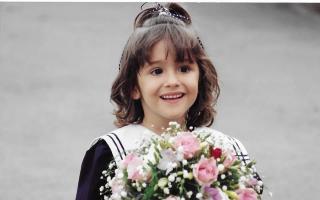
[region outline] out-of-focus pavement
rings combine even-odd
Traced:
[[[40,199],[45,200],[74,199],[82,158],[92,139],[107,131],[114,129],[112,112],[113,106],[109,101],[110,87],[118,69],[118,64],[123,46],[132,30],[132,23],[135,16],[139,11],[141,3],[0,3],[0,189],[1,199]],[[258,168],[268,188],[265,193],[273,192],[273,199],[284,200],[318,199],[319,195],[320,165],[319,155],[320,101],[320,16],[305,9],[301,5],[279,4],[238,4],[195,3],[183,5],[189,10],[201,38],[219,73],[222,91],[219,99],[217,120],[213,127],[239,139],[244,143],[253,158],[258,161]],[[269,199],[266,194],[264,199]]]

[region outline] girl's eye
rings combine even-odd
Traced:
[[[183,73],[186,73],[190,71],[190,67],[188,65],[185,65],[181,66],[179,70]]]
[[[158,75],[162,73],[164,71],[160,68],[157,68],[151,71],[152,76],[153,75]]]

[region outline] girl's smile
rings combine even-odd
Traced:
[[[198,94],[199,68],[196,62],[191,62],[187,60],[183,62],[176,62],[176,57],[174,48],[170,42],[166,40],[162,40],[155,44],[150,53],[150,62],[146,63],[140,70],[138,76],[138,84],[133,92],[132,96],[135,100],[140,99],[144,114],[144,118],[142,124],[149,127],[152,125],[157,125],[155,132],[160,133],[162,132],[161,127],[166,127],[170,121],[176,121],[181,124],[185,124],[185,117],[189,108],[192,106],[196,99]]]
[[[159,97],[165,101],[165,102],[170,103],[177,103],[182,97],[183,99],[184,93],[180,92],[170,92],[172,93],[167,93],[163,95],[162,95]]]

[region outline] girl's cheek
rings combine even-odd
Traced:
[[[187,82],[194,83],[196,82],[197,84],[199,80],[199,75],[196,73],[191,73],[187,76],[185,76],[185,79],[189,81]]]

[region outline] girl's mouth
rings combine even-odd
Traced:
[[[178,93],[180,94],[168,95],[164,95],[160,96],[161,99],[166,101],[167,102],[173,103],[178,101],[180,99],[186,94],[183,93]]]

